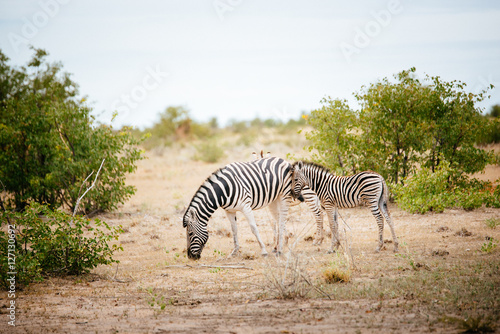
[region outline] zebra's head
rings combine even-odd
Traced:
[[[188,258],[196,260],[200,259],[202,251],[208,239],[208,232],[205,224],[201,223],[196,211],[193,207],[189,207],[184,215],[183,220],[183,227],[186,228],[187,244],[187,252]]]
[[[298,161],[293,164],[292,185],[292,194],[295,198],[300,199],[302,198],[301,190],[306,186],[308,186],[307,182],[307,178],[304,176],[303,169],[304,166],[302,161]]]

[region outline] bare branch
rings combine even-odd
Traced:
[[[89,188],[87,188],[83,195],[78,198],[73,212],[73,217],[75,216],[79,206],[81,199],[85,196],[87,192],[93,188],[101,170],[103,165],[105,161],[105,159],[104,158],[97,173],[93,182]],[[85,180],[82,184],[86,182],[93,173],[93,170],[92,172]],[[81,192],[81,187],[80,190]],[[72,221],[71,222],[72,224]]]

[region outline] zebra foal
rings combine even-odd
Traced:
[[[236,254],[239,250],[239,244],[237,234],[236,212],[241,211],[245,216],[261,248],[262,256],[268,255],[265,246],[260,237],[252,210],[259,209],[268,206],[274,218],[278,221],[279,229],[277,242],[275,246],[276,251],[280,253],[282,249],[286,218],[292,197],[291,186],[292,173],[291,164],[279,158],[270,157],[248,162],[236,162],[219,169],[207,178],[195,193],[183,217],[183,225],[186,229],[188,258],[199,259],[202,251],[209,237],[207,228],[208,220],[218,208],[224,209],[231,224],[234,242],[234,249],[230,255]]]
[[[364,204],[370,207],[372,213],[376,220],[378,226],[379,234],[378,246],[376,250],[378,253],[383,246],[383,238],[384,218],[390,228],[394,245],[394,252],[398,252],[398,241],[390,215],[387,206],[388,189],[383,177],[375,172],[367,171],[356,174],[352,176],[335,176],[326,168],[318,164],[301,161],[293,163],[293,173],[292,190],[294,197],[298,197],[303,189],[307,187],[317,194],[322,207],[326,211],[332,232],[332,240],[330,252],[333,252],[340,244],[338,237],[337,208],[351,208]],[[318,224],[318,233],[323,231],[322,227]]]

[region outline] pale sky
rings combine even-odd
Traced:
[[[328,96],[350,100],[351,107],[356,107],[352,94],[361,87],[414,66],[421,77],[427,74],[449,81],[457,79],[467,83],[469,91],[477,92],[491,84],[498,86],[491,93],[491,99],[480,104],[488,111],[491,106],[500,102],[500,1],[413,1],[409,0],[371,1],[313,1],[297,0],[279,1],[247,0],[111,0],[105,1],[85,0],[0,0],[0,48],[11,60],[10,65],[24,65],[32,54],[28,44],[49,51],[51,61],[62,61],[64,68],[80,86],[80,94],[86,95],[99,121],[109,124],[113,110],[120,112],[113,124],[118,127],[125,124],[142,127],[151,125],[161,111],[172,105],[182,105],[189,109],[193,118],[201,122],[216,116],[222,125],[230,119],[272,118],[286,120],[319,107],[321,98]]]

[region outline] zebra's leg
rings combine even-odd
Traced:
[[[376,248],[376,252],[380,252],[383,246],[383,233],[384,223],[382,215],[377,204],[371,207],[372,214],[375,218],[378,226],[379,234],[379,238],[378,247]]]
[[[314,242],[313,240],[313,245],[321,245],[324,239],[323,220],[323,215],[321,209],[321,205],[317,196],[316,196],[313,203],[311,203],[310,207],[313,212],[314,216],[315,216],[317,229],[315,235]]]
[[[381,203],[380,207],[381,211],[384,216],[385,219],[388,224],[391,231],[392,236],[394,245],[394,253],[398,252],[398,248],[399,244],[397,237],[395,233],[394,226],[391,219],[387,206],[387,202],[380,200],[384,203]]]
[[[267,256],[268,254],[267,252],[264,244],[260,237],[255,220],[252,209],[249,207],[245,207],[242,211],[246,218],[252,232],[255,236],[261,248],[261,255],[263,256]]]
[[[321,209],[321,204],[318,197],[314,191],[307,187],[302,189],[302,195],[306,204],[310,210],[313,214],[315,218],[317,229],[315,233],[314,242],[313,240],[313,245],[321,245],[324,238],[323,223],[323,217]]]
[[[237,234],[237,224],[236,213],[234,212],[230,212],[226,211],[226,215],[231,224],[231,229],[232,229],[234,244],[234,248],[230,255],[231,256],[232,256],[236,255],[239,251],[240,246],[239,245]]]
[[[282,252],[284,239],[285,237],[287,242],[288,241],[288,237],[287,233],[286,226],[288,211],[291,200],[291,198],[282,198],[278,200],[279,218],[279,224],[277,252],[277,255],[280,255]]]
[[[278,203],[279,202],[275,201],[268,206],[270,211],[273,218],[273,253],[277,252],[278,242],[279,237],[278,232],[279,216]]]
[[[338,226],[337,217],[338,213],[337,210],[338,210],[336,206],[326,209],[329,220],[331,230],[332,234],[331,246],[329,251],[327,252],[330,253],[334,253],[338,248],[340,244],[340,242],[338,232]]]

